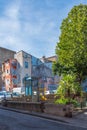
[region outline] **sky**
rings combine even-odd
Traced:
[[[68,14],[73,7],[73,6],[81,4],[87,4],[87,0],[0,0],[0,47],[4,47],[18,52],[18,51],[23,50],[28,53],[39,58],[40,58],[43,56],[49,57],[55,55],[55,51],[56,45],[59,40],[60,32],[61,32],[60,27],[63,19],[67,17]]]

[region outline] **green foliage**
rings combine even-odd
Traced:
[[[68,100],[67,98],[59,98],[61,99],[57,99],[55,102],[55,104],[67,104]]]
[[[73,98],[71,95],[74,94],[72,95],[77,95],[79,92],[80,97],[81,95],[81,89],[80,84],[76,81],[76,77],[73,73],[72,75],[70,74],[66,74],[68,75],[63,75],[62,79],[61,80],[58,88],[56,94],[57,95],[61,98],[59,100],[58,98],[55,102],[55,103],[59,103],[63,104],[72,103],[75,105],[77,105],[77,103]]]
[[[57,90],[56,94],[62,96],[66,96],[66,93],[68,96],[68,90],[70,94],[71,93],[75,94],[79,92],[80,93],[81,93],[81,89],[80,84],[76,81],[76,77],[73,73],[72,75],[70,74],[66,74],[68,75],[63,75],[63,76],[59,84],[59,86]]]
[[[55,102],[55,104],[64,104],[65,105],[69,103],[69,99],[67,98],[59,98],[61,99],[57,99]],[[71,103],[75,106],[73,107],[77,107],[79,103],[75,100],[71,99]]]
[[[87,5],[83,5],[81,4],[77,6],[74,6],[69,13],[67,17],[67,18],[64,19],[61,25],[61,34],[58,42],[56,48],[56,54],[58,58],[58,59],[53,65],[53,70],[55,74],[71,74],[72,72],[75,73],[79,82],[80,83],[87,75]]]
[[[73,107],[77,107],[79,104],[79,102],[77,100],[73,99],[71,99],[71,103],[75,106]]]

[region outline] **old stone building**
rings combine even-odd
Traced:
[[[25,52],[22,50],[20,51],[15,54],[15,58],[17,61],[17,76],[18,84],[17,82],[18,89],[19,87],[21,92],[25,91],[25,87],[23,81],[24,78],[29,76],[30,78],[31,76],[31,55],[26,52]]]
[[[6,60],[10,58],[14,58],[14,55],[16,52],[2,47],[0,47],[0,90],[2,90],[3,83],[2,78],[2,63]]]

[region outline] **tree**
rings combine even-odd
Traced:
[[[62,104],[70,103],[74,101],[75,101],[75,97],[78,95],[79,96],[81,96],[81,89],[80,85],[76,80],[76,75],[74,74],[66,74],[68,75],[63,75],[63,77],[60,82],[59,85],[58,90],[57,88],[56,96],[57,94],[60,98],[56,100],[56,103],[64,103]]]
[[[56,48],[56,55],[58,56],[58,60],[53,64],[53,69],[54,73],[65,74],[69,74],[73,72],[77,77],[77,79],[81,85],[82,80],[87,77],[87,5],[83,5],[81,4],[77,6],[74,6],[69,13],[67,17],[67,18],[64,19],[61,25],[61,34],[58,42]]]

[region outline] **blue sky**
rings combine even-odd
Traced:
[[[85,4],[87,4],[87,0],[0,0],[0,46],[3,47],[17,51],[23,50],[39,58],[40,56],[41,58],[44,54],[47,57],[54,55],[55,55],[55,50],[56,44],[60,35],[60,26],[63,19],[66,18],[69,12],[74,5],[79,5],[80,3]]]

